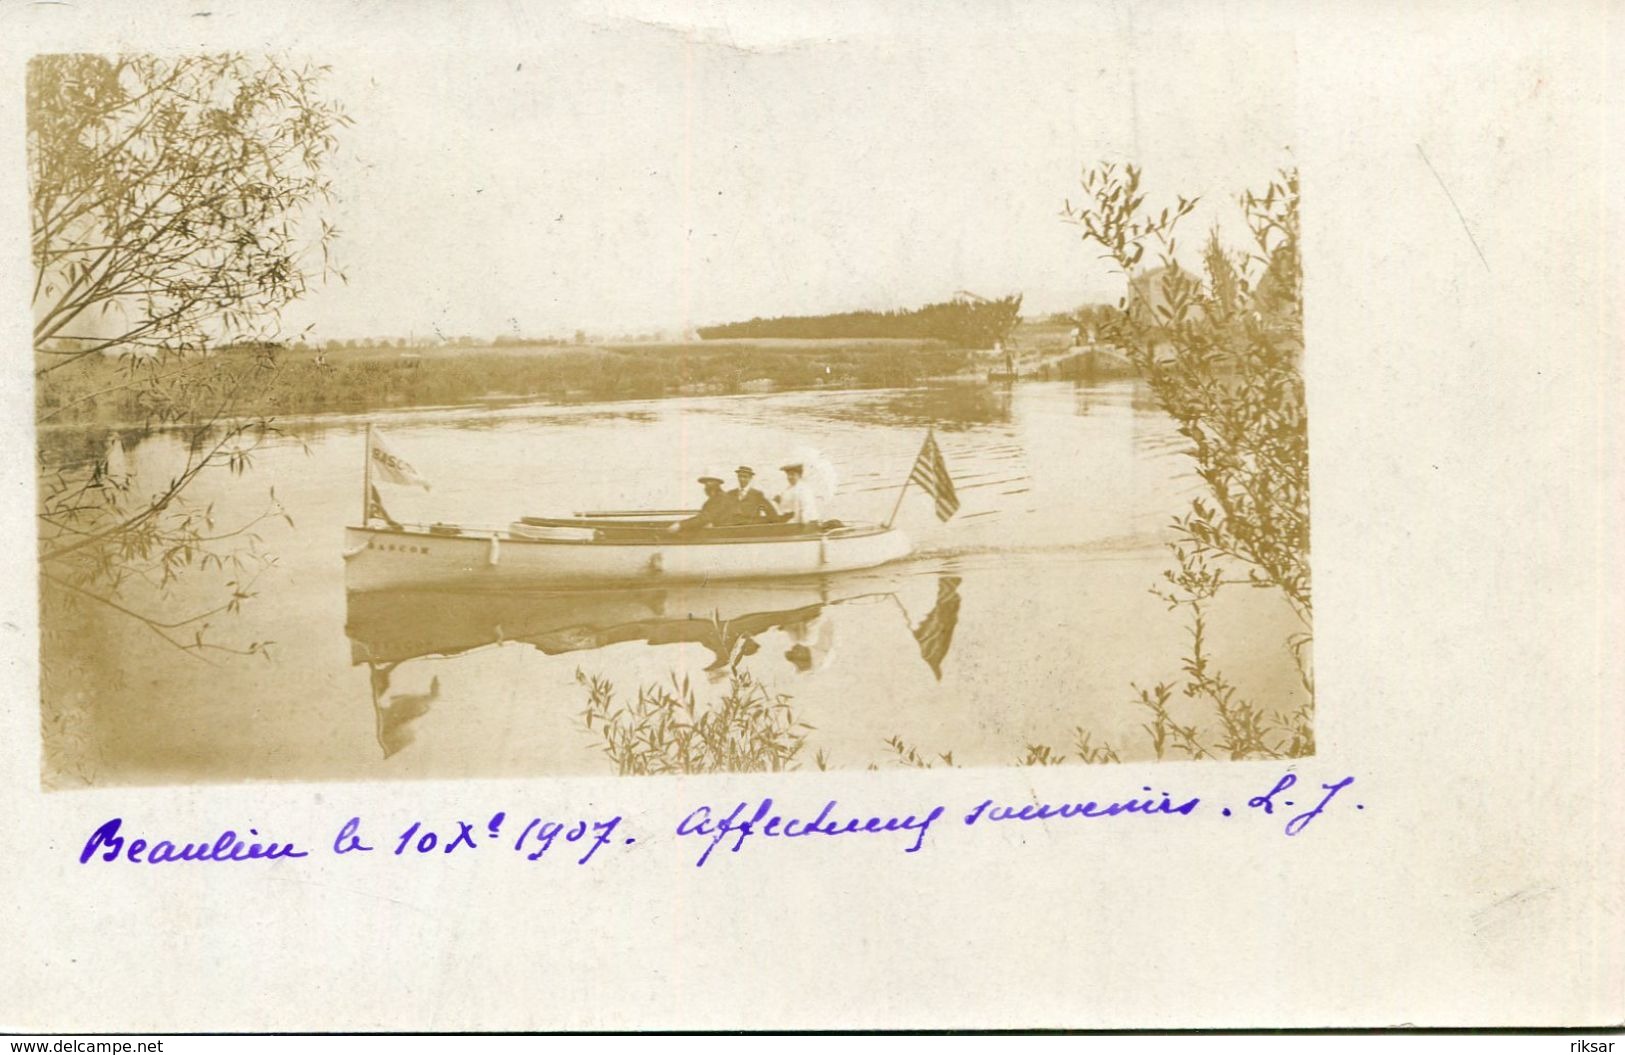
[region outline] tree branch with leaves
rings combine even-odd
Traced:
[[[210,615],[232,612],[252,594],[253,571],[268,562],[252,529],[268,517],[286,517],[272,494],[265,513],[235,526],[216,525],[212,508],[189,502],[186,491],[205,472],[244,473],[276,430],[268,420],[242,420],[237,410],[275,378],[282,310],[336,272],[329,250],[338,230],[321,214],[335,199],[329,167],[348,116],[320,90],[328,68],[260,56],[205,54],[180,56],[59,54],[35,57],[27,69],[27,109],[36,397],[42,429],[63,409],[115,398],[125,426],[176,431],[185,443],[184,465],[162,486],[144,485],[109,463],[107,447],[62,454],[73,445],[41,440],[38,520],[43,583],[139,621],[173,645],[195,653],[220,648],[199,632]],[[145,581],[161,593],[187,568],[234,571],[226,601],[200,612],[152,614],[119,597],[127,585]],[[252,355],[215,355],[221,346],[255,347]],[[117,360],[122,379],[105,384],[107,360]],[[75,391],[67,383],[80,372],[86,376]]]
[[[108,349],[139,348],[151,353],[202,352],[215,339],[274,338],[280,310],[305,293],[313,272],[308,259],[319,253],[325,275],[335,230],[324,219],[307,245],[302,223],[310,206],[333,201],[332,183],[324,171],[348,117],[316,92],[325,69],[235,55],[149,56],[47,55],[31,61],[28,78],[28,134],[32,224],[36,373],[41,376]]]
[[[1303,339],[1297,171],[1284,171],[1261,192],[1246,192],[1238,200],[1250,240],[1239,252],[1225,247],[1215,227],[1203,248],[1201,276],[1179,265],[1176,229],[1196,208],[1198,199],[1178,196],[1172,206],[1148,208],[1139,167],[1106,163],[1085,170],[1082,180],[1086,201],[1078,207],[1067,201],[1063,215],[1126,279],[1127,291],[1116,312],[1102,320],[1102,336],[1124,350],[1185,439],[1205,491],[1174,519],[1172,549],[1180,566],[1158,591],[1173,609],[1185,611],[1193,644],[1184,669],[1184,695],[1209,700],[1223,727],[1223,740],[1203,748],[1193,726],[1180,726],[1167,714],[1171,686],[1140,692],[1139,702],[1153,712],[1152,740],[1194,757],[1253,757],[1312,753],[1313,682],[1307,661],[1311,618],[1308,439],[1302,371]],[[1310,701],[1307,710],[1269,720],[1215,669],[1206,650],[1208,605],[1221,588],[1239,584],[1280,592],[1304,626],[1288,643]]]

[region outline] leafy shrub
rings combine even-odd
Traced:
[[[1126,353],[1184,437],[1205,490],[1174,521],[1171,548],[1178,564],[1157,592],[1186,617],[1192,645],[1184,663],[1183,696],[1208,703],[1222,730],[1216,740],[1205,738],[1196,725],[1180,723],[1169,711],[1174,687],[1165,683],[1139,693],[1138,703],[1152,712],[1148,731],[1158,757],[1175,750],[1192,757],[1292,757],[1313,753],[1313,681],[1308,662],[1312,605],[1309,563],[1308,443],[1301,361],[1303,352],[1298,175],[1286,170],[1261,193],[1246,192],[1239,200],[1251,240],[1243,251],[1228,250],[1213,229],[1203,251],[1204,277],[1186,270],[1176,261],[1176,227],[1198,202],[1179,196],[1172,208],[1146,209],[1139,167],[1103,164],[1085,171],[1082,184],[1089,201],[1077,209],[1067,202],[1066,215],[1126,277],[1129,288],[1117,311],[1097,319],[1105,337]],[[1280,592],[1304,628],[1287,641],[1310,702],[1290,715],[1266,711],[1244,698],[1214,665],[1206,647],[1210,603],[1220,590],[1237,584]]]
[[[774,695],[746,670],[736,667],[730,674],[728,688],[714,707],[699,706],[688,677],[672,677],[672,684],[640,687],[634,700],[618,703],[612,682],[577,670],[577,680],[588,692],[588,703],[582,715],[586,728],[601,740],[601,749],[622,775],[776,772],[798,768],[798,758],[810,728],[796,720],[784,695]]]

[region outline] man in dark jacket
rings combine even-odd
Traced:
[[[780,518],[777,509],[770,500],[752,485],[754,470],[748,466],[740,466],[736,471],[739,486],[726,494],[736,502],[734,513],[734,523],[738,525],[753,525],[777,522]]]
[[[721,475],[706,474],[698,478],[705,490],[706,500],[696,515],[685,520],[671,524],[667,530],[672,533],[695,531],[705,527],[728,526],[736,521],[736,500],[732,492],[724,492]]]

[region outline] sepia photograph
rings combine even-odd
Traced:
[[[423,54],[47,53],[27,62],[27,154],[32,258],[40,583],[42,778],[46,786],[1061,765],[1305,758],[1315,751],[1305,354],[1293,49],[1263,33],[1235,55],[1261,74],[1237,88],[1211,68],[1171,83],[1153,72],[1183,41],[1012,65],[996,38],[962,38],[888,63],[868,45],[753,50],[642,26],[570,35],[533,51]]]

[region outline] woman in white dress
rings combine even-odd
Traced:
[[[817,524],[822,520],[819,498],[804,476],[804,466],[800,463],[789,463],[780,467],[787,477],[788,487],[775,501],[780,511],[780,521],[802,524]]]

